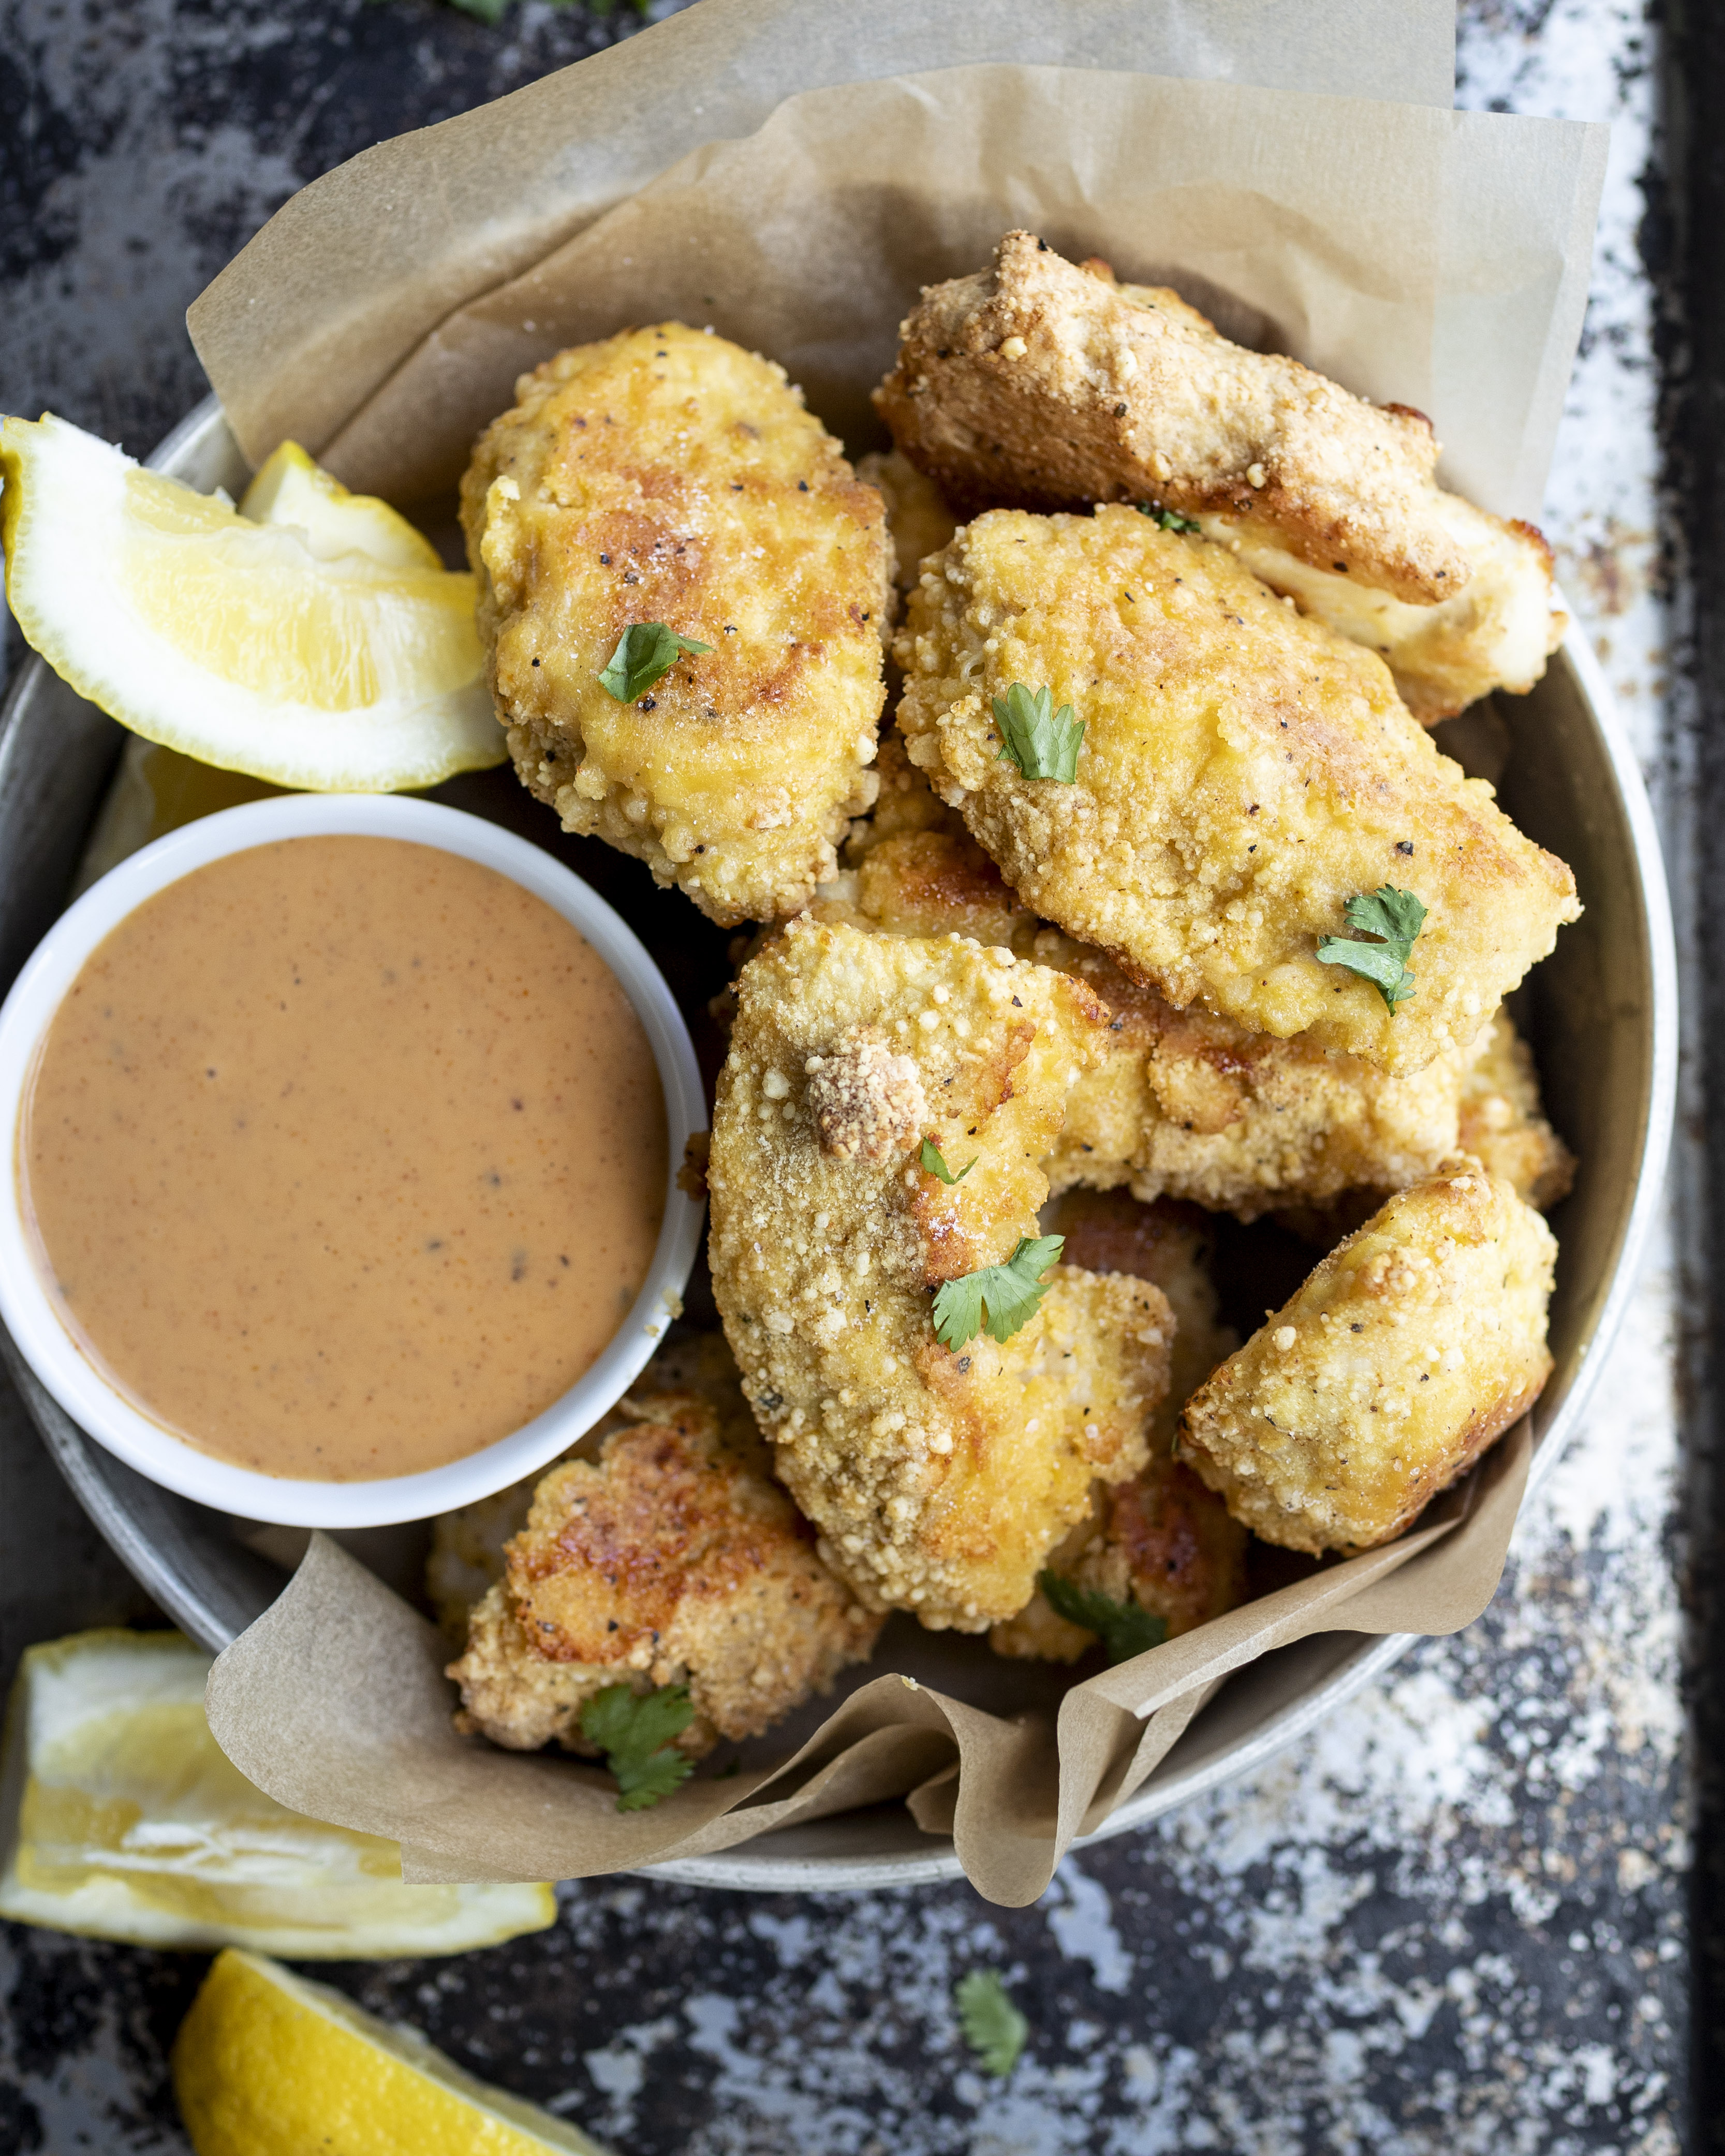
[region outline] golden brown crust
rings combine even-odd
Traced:
[[[813,909],[816,917],[890,933],[934,937],[956,932],[1068,972],[1106,1009],[1111,1045],[1103,1063],[1080,1077],[1068,1100],[1065,1122],[1045,1164],[1053,1189],[1129,1188],[1138,1199],[1179,1198],[1249,1219],[1294,1205],[1322,1209],[1350,1189],[1388,1191],[1420,1179],[1461,1145],[1460,1125],[1495,1130],[1493,1164],[1538,1204],[1562,1194],[1568,1155],[1541,1116],[1531,1060],[1503,1015],[1476,1042],[1405,1076],[1391,1075],[1354,1057],[1327,1053],[1303,1037],[1281,1041],[1194,1009],[1178,1013],[1101,953],[1050,927],[1020,904],[982,850],[961,829],[927,828],[889,737],[883,747],[883,797],[894,835],[875,839],[876,824],[860,825],[847,854],[855,866],[822,890]],[[1491,1077],[1476,1076],[1469,1060],[1479,1054]]]
[[[1576,1160],[1543,1114],[1538,1082],[1531,1050],[1517,1034],[1507,1012],[1497,1013],[1483,1050],[1466,1072],[1459,1107],[1457,1149],[1479,1158],[1487,1169],[1507,1178],[1527,1202],[1546,1212],[1568,1194],[1574,1178]]]
[[[589,1749],[579,1734],[580,1708],[604,1686],[627,1681],[638,1691],[686,1681],[696,1717],[677,1743],[697,1757],[721,1737],[739,1739],[761,1732],[870,1650],[880,1625],[819,1562],[812,1531],[762,1470],[725,1445],[711,1409],[689,1394],[657,1399],[660,1418],[613,1433],[595,1462],[571,1459],[539,1482],[526,1526],[506,1546],[505,1574],[471,1613],[467,1651],[448,1671],[460,1686],[467,1724],[508,1748],[536,1749],[554,1738],[569,1749]]]
[[[884,694],[881,645],[890,595],[890,551],[880,495],[860,481],[778,367],[716,337],[667,323],[562,352],[517,384],[517,405],[485,432],[462,485],[462,507],[495,696],[519,776],[574,831],[596,834],[642,860],[724,925],[794,912],[831,870],[849,819],[873,798],[872,755]],[[598,680],[627,625],[658,620],[713,649],[681,660],[634,704],[615,702]]]
[[[886,453],[873,452],[859,459],[856,469],[859,480],[876,488],[882,496],[895,562],[895,581],[901,593],[915,588],[922,559],[942,549],[952,537],[957,520],[936,483],[896,449]]]
[[[1144,1460],[1147,1423],[1166,1387],[1171,1317],[1160,1291],[1134,1281],[1059,1267],[1036,1317],[1004,1344],[983,1335],[953,1353],[934,1338],[932,1291],[940,1282],[1006,1260],[1034,1224],[1048,1186],[1039,1164],[1052,1144],[1075,1075],[1106,1052],[1106,1029],[1095,1002],[1065,976],[968,942],[885,937],[806,919],[793,922],[746,965],[713,1121],[711,1257],[716,1296],[757,1417],[776,1448],[776,1471],[822,1534],[821,1552],[872,1608],[910,1608],[931,1627],[978,1630],[1024,1605],[1046,1553],[1084,1511],[1091,1480],[1129,1476]],[[861,1039],[879,1041],[911,1063],[929,1109],[928,1125],[884,1158],[835,1153],[821,1142],[810,1081]],[[916,1163],[922,1137],[938,1146],[958,1182],[947,1187]]]
[[[1170,290],[1117,285],[1106,263],[1072,265],[1026,232],[1003,239],[991,270],[928,288],[904,326],[898,362],[875,396],[900,450],[965,514],[1002,505],[1057,511],[1107,501],[1153,502],[1200,520],[1206,536],[1237,547],[1253,572],[1386,656],[1418,714],[1429,724],[1498,685],[1525,690],[1539,675],[1564,625],[1552,602],[1549,552],[1537,530],[1490,516],[1435,485],[1438,446],[1425,416],[1400,405],[1371,406],[1292,360],[1235,346]]]
[[[1390,1199],[1374,1217],[1321,1262],[1298,1292],[1214,1373],[1188,1404],[1182,1420],[1182,1455],[1239,1519],[1266,1540],[1306,1552],[1369,1548],[1394,1538],[1534,1403],[1553,1365],[1545,1336],[1556,1246],[1549,1229],[1502,1178],[1460,1156],[1434,1177]]]
[[[897,718],[911,753],[1027,905],[1183,1008],[1195,1002],[1251,1031],[1294,1037],[1405,1074],[1471,1042],[1502,998],[1579,912],[1569,870],[1522,835],[1494,804],[1491,788],[1442,756],[1399,701],[1380,660],[1278,602],[1220,547],[1164,531],[1131,509],[1106,506],[1088,517],[993,511],[973,521],[925,569],[896,649],[907,683]],[[1430,911],[1414,960],[1418,993],[1391,1013],[1372,983],[1316,958],[1321,937],[1345,932],[1345,901],[1388,882],[1415,891]],[[1028,778],[1002,753],[991,705],[1015,683],[1048,690],[1085,725],[1074,783]]]

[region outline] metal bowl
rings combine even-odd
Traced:
[[[1556,1369],[1536,1409],[1536,1486],[1571,1435],[1631,1293],[1639,1256],[1658,1207],[1676,1086],[1676,988],[1669,906],[1657,838],[1640,775],[1590,648],[1574,627],[1543,681],[1527,697],[1502,700],[1511,745],[1498,794],[1520,826],[1573,865],[1587,911],[1521,992],[1517,1009],[1539,1058],[1549,1114],[1581,1162],[1575,1189],[1553,1217],[1562,1247],[1550,1330]],[[52,1455],[91,1518],[141,1583],[185,1630],[213,1650],[226,1645],[273,1601],[285,1578],[264,1537],[146,1481],[90,1440],[48,1397],[0,1334],[14,1378]],[[23,666],[0,720],[0,992],[63,905],[125,735],[33,657]],[[1410,1637],[1330,1634],[1271,1653],[1230,1680],[1141,1790],[1105,1825],[1101,1836],[1127,1831],[1261,1763],[1384,1672],[1412,1645]],[[716,1856],[656,1866],[657,1875],[697,1884],[758,1890],[874,1888],[959,1876],[951,1844],[924,1835],[896,1804],[794,1827]],[[168,435],[150,462],[203,490],[242,490],[249,473],[213,398]],[[341,1537],[389,1578],[410,1580],[418,1560],[411,1529]]]

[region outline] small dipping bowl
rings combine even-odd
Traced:
[[[0,1011],[0,1127],[8,1136],[4,1197],[0,1201],[0,1316],[39,1382],[85,1432],[141,1474],[199,1503],[259,1522],[325,1529],[372,1527],[433,1516],[485,1497],[542,1468],[587,1431],[619,1399],[649,1359],[677,1311],[698,1250],[703,1209],[677,1184],[688,1138],[707,1127],[706,1103],[690,1035],[665,980],[645,948],[615,911],[577,875],[541,848],[485,820],[446,807],[398,796],[300,795],[271,799],[218,813],[163,837],[115,868],[65,912],[31,955]],[[643,1288],[616,1332],[580,1378],[530,1422],[470,1455],[422,1472],[373,1480],[337,1482],[275,1476],[223,1461],[152,1419],[113,1387],[69,1333],[41,1274],[24,1204],[20,1157],[23,1121],[41,1045],[64,997],[97,947],[135,909],[183,877],[220,859],[285,839],[364,835],[404,841],[462,857],[506,877],[569,922],[614,975],[645,1031],[664,1089],[669,1171],[662,1224]]]

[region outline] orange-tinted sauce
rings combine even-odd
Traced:
[[[412,1473],[465,1455],[521,1426],[566,1392],[612,1338],[644,1282],[661,1222],[668,1166],[665,1099],[649,1040],[615,978],[576,930],[541,901],[491,870],[429,847],[372,836],[282,841],[220,860],[167,888],[118,926],[86,963],[49,1028],[28,1102],[18,1168],[62,1320],[93,1364],[148,1416],[223,1460],[280,1476],[352,1481]]]

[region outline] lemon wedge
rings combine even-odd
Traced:
[[[0,1832],[7,1836],[0,1883],[0,1916],[57,1929],[164,1948],[207,1948],[238,1942],[281,1954],[329,1959],[453,1953],[545,1928],[555,1920],[555,1898],[547,1885],[404,1885],[396,1844],[315,1821],[289,1810],[247,1782],[216,1745],[203,1716],[203,1692],[211,1656],[177,1634],[100,1630],[26,1650],[13,1691],[0,1768]]]
[[[500,762],[507,752],[484,678],[471,575],[442,569],[428,542],[382,503],[348,494],[300,451],[278,450],[254,485],[265,523],[136,464],[117,449],[49,415],[33,424],[11,418],[0,425],[0,538],[6,550],[7,598],[26,639],[71,686],[140,735],[203,762],[292,789],[386,792],[430,786],[458,772]]]
[[[600,2145],[550,2114],[466,2076],[412,2028],[383,2023],[337,1993],[248,1953],[229,1950],[217,1959],[179,2031],[172,2056],[175,2091],[196,2156],[606,2156]]]

